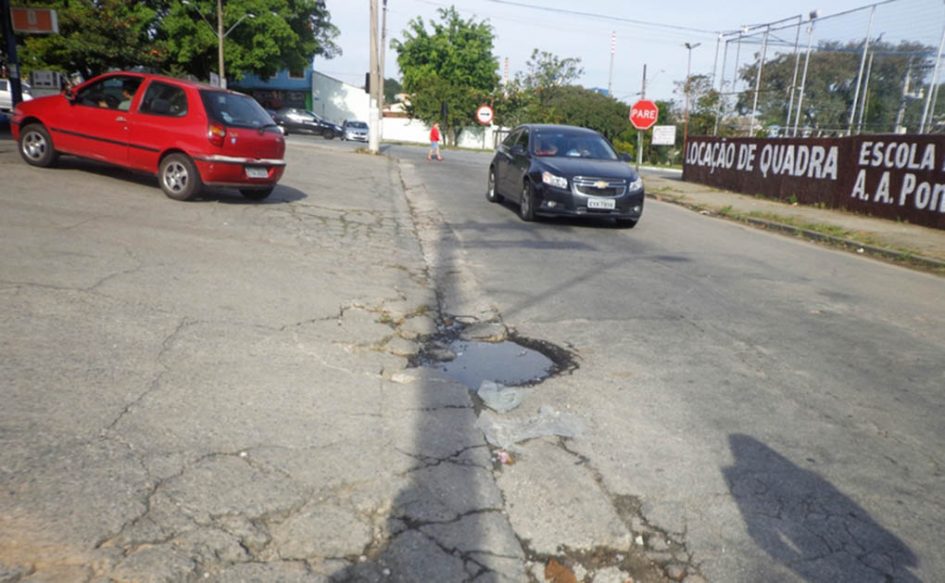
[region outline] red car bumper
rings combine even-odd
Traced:
[[[195,162],[203,183],[212,186],[227,186],[240,188],[255,187],[272,187],[281,179],[285,169],[285,160],[235,158],[220,156],[212,156],[205,158],[197,158]]]

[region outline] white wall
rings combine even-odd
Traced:
[[[429,140],[430,126],[420,120],[396,117],[384,117],[382,131],[382,140],[387,141],[428,144]],[[499,128],[476,126],[465,128],[460,137],[459,147],[473,149],[493,150],[495,148],[494,135]]]

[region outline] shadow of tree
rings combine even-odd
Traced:
[[[874,520],[868,512],[816,473],[799,467],[766,445],[748,435],[734,434],[728,437],[735,464],[723,469],[723,474],[754,542],[771,557],[807,581],[823,583],[889,581],[919,582],[918,578],[907,569],[918,565],[918,559],[905,543]]]

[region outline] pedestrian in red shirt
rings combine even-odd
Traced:
[[[428,160],[432,160],[435,155],[437,160],[443,160],[439,150],[439,143],[441,139],[439,128],[439,123],[434,123],[430,132],[430,138],[431,148],[428,154]]]

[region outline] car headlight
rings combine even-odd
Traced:
[[[565,190],[569,189],[568,188],[568,182],[566,178],[560,177],[553,174],[547,171],[542,173],[542,182],[553,187]]]
[[[643,188],[643,182],[641,177],[637,177],[636,179],[629,183],[628,187],[628,191],[634,191],[639,190]]]

